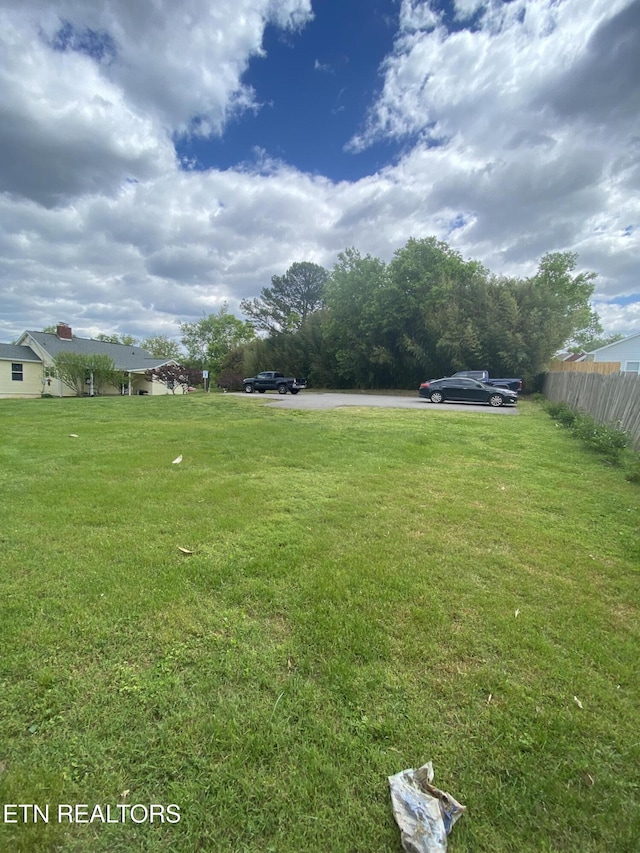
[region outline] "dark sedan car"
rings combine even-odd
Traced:
[[[498,407],[507,404],[517,404],[518,397],[516,393],[507,389],[492,387],[477,380],[460,377],[452,377],[427,381],[421,384],[419,390],[420,396],[426,398],[435,403],[450,401],[483,404],[488,404],[494,407]]]

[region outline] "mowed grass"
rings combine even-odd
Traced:
[[[534,404],[522,401],[518,417],[426,406],[420,410],[345,408],[327,412],[273,410],[260,400],[214,395],[184,397],[1,401],[0,498],[0,801],[5,804],[51,804],[51,822],[0,824],[0,851],[83,851],[224,851],[372,853],[402,849],[390,805],[387,775],[433,760],[438,784],[469,808],[450,838],[450,851],[636,851],[640,849],[639,576],[639,489],[587,451]],[[57,823],[56,804],[178,804],[180,823]]]

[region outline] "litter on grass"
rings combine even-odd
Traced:
[[[394,817],[401,831],[401,841],[403,849],[407,853],[444,853],[447,849],[447,836],[466,808],[447,793],[441,791],[433,785],[434,771],[430,761],[418,769],[409,769],[388,777],[391,795]]]

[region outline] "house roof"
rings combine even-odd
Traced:
[[[26,331],[20,339],[30,336],[52,359],[61,352],[70,352],[87,355],[107,355],[113,360],[115,369],[126,371],[141,371],[155,368],[174,361],[174,359],[152,357],[145,349],[140,347],[82,338],[62,339],[56,334],[36,331]],[[27,346],[19,349],[29,349]]]
[[[635,338],[640,337],[640,332],[638,332],[633,334],[614,342],[593,350],[588,353],[589,355],[604,351],[604,350],[624,344]]]
[[[39,356],[28,346],[0,343],[0,360],[5,360],[15,362],[41,362]]]

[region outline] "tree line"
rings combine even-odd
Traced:
[[[340,254],[331,273],[313,264],[295,264],[283,277],[274,277],[271,288],[264,288],[257,299],[240,303],[253,326],[265,334],[230,352],[222,367],[232,376],[251,375],[260,369],[278,369],[290,375],[303,376],[315,387],[412,388],[425,379],[445,376],[462,369],[486,369],[493,375],[522,377],[529,388],[557,351],[568,344],[593,348],[611,339],[599,338],[603,330],[590,302],[594,288],[595,272],[576,272],[577,256],[570,252],[549,253],[543,256],[534,275],[526,278],[495,276],[476,260],[467,260],[443,241],[433,237],[409,240],[388,263],[351,247]]]
[[[576,272],[577,256],[570,252],[545,253],[534,275],[526,278],[496,276],[476,260],[466,259],[444,242],[431,237],[410,240],[386,262],[350,247],[340,254],[332,272],[312,262],[297,262],[260,291],[259,297],[241,300],[240,309],[248,319],[242,320],[230,313],[225,302],[218,311],[193,322],[180,324],[182,348],[164,334],[148,337],[139,344],[154,356],[170,358],[196,371],[207,369],[212,380],[227,388],[240,388],[243,377],[274,368],[292,376],[305,377],[311,386],[367,389],[416,387],[424,379],[445,376],[462,369],[486,369],[493,375],[522,377],[529,388],[556,352],[571,343],[577,348],[594,348],[613,339],[600,337],[603,329],[590,303],[596,275],[592,272]],[[134,338],[102,335],[98,339],[135,345]]]

